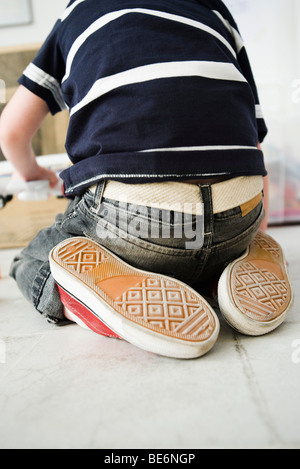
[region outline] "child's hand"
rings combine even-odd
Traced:
[[[48,180],[49,182],[50,188],[52,189],[57,185],[59,181],[56,175],[53,171],[43,167],[36,165],[35,171],[33,172],[31,176],[30,181],[41,180]],[[29,181],[29,179],[26,180]]]

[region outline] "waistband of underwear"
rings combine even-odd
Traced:
[[[103,198],[120,202],[153,208],[197,215],[203,215],[203,205],[201,192],[197,184],[193,184],[177,182],[146,183],[144,184],[127,184],[112,180],[106,182],[103,192]],[[211,185],[213,208],[214,214],[221,213],[240,206],[244,216],[257,206],[262,199],[263,195],[263,176],[244,176],[230,179],[217,183]],[[94,193],[97,186],[92,186],[89,190]]]

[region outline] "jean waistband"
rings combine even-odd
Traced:
[[[194,184],[175,182],[150,183],[142,184],[127,184],[112,180],[108,180],[104,185],[102,192],[102,197],[123,203],[126,203],[179,212],[189,213],[197,215],[203,215],[203,204],[202,195],[199,186],[205,186],[205,184],[198,185]],[[263,176],[246,176],[226,180],[215,184],[208,184],[211,189],[213,208],[214,215],[234,208],[240,206],[243,213],[247,212],[254,203],[259,203],[262,197],[263,185]],[[96,193],[97,185],[90,188],[91,192]]]

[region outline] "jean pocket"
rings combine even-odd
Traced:
[[[123,233],[131,235],[132,239],[136,239],[150,243],[154,245],[170,248],[193,250],[199,249],[203,246],[204,238],[204,220],[202,216],[166,210],[166,209],[153,208],[131,204],[121,204],[105,200],[101,205],[101,210],[98,211],[97,215],[104,223],[108,223],[111,231],[117,228]]]
[[[64,214],[61,218],[60,224],[62,230],[68,233],[74,234],[82,234],[81,226],[82,222],[81,220],[83,217],[81,216],[82,212],[83,199],[80,197],[76,197],[75,199],[71,200]]]
[[[159,245],[132,235],[118,228],[114,225],[102,219],[99,219],[93,233],[83,233],[90,237],[114,253],[126,262],[136,268],[154,272],[176,278],[187,283],[193,280],[195,271],[196,271],[201,250],[189,250],[181,249]]]
[[[263,200],[251,211],[247,215],[243,216],[241,211],[239,208],[239,215],[237,212],[233,216],[233,211],[230,217],[224,218],[214,216],[214,231],[213,244],[225,242],[238,236],[243,234],[250,227],[255,224],[259,217],[263,217],[262,213],[263,209]]]
[[[176,239],[170,241],[168,237],[151,238],[147,237],[147,229],[125,229],[119,227],[105,219],[101,218],[98,218],[95,225],[95,234],[98,239],[106,240],[107,239],[114,240],[120,238],[131,244],[142,248],[148,250],[154,251],[158,253],[164,253],[168,254],[171,253],[175,256],[188,256],[193,255],[199,251],[199,249],[187,249],[184,247],[177,247]]]
[[[226,220],[232,218],[240,217],[241,215],[241,209],[239,206],[232,209],[222,212],[215,214],[214,213],[214,217],[215,221],[219,221]]]

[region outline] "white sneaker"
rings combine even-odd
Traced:
[[[293,303],[293,293],[287,270],[286,262],[281,247],[272,237],[260,231],[244,255],[228,265],[220,278],[218,286],[218,300],[221,313],[229,324],[238,331],[248,335],[259,336],[270,332],[280,326],[287,316]]]
[[[77,312],[73,302],[72,312],[89,328],[103,332],[103,323],[106,328],[106,335],[116,336],[150,352],[170,357],[188,359],[199,357],[205,354],[214,346],[219,334],[219,320],[208,302],[195,291],[183,283],[165,276],[135,269],[98,244],[86,238],[79,237],[66,240],[53,249],[50,255],[51,272],[60,289],[75,300],[79,306]]]

